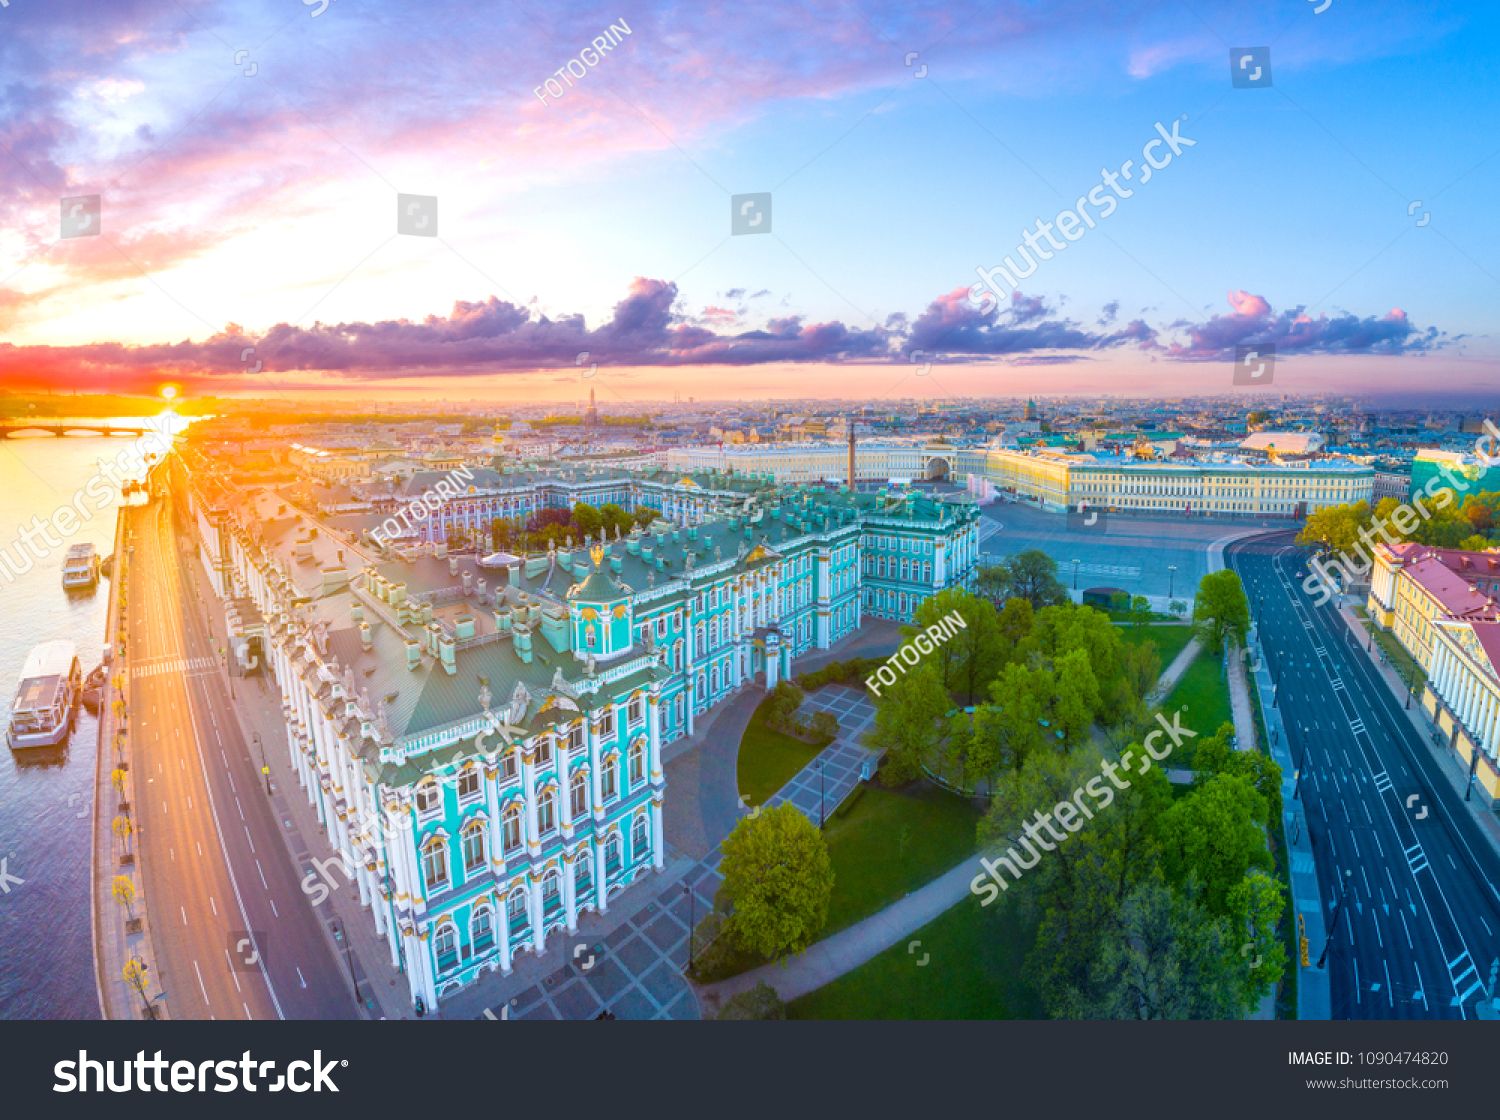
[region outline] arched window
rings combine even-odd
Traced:
[[[645,744],[638,739],[630,748],[629,759],[629,780],[632,788],[645,779]]]
[[[538,831],[539,835],[545,835],[553,830],[556,825],[556,796],[554,788],[549,787],[538,794],[537,809]]]
[[[458,955],[457,946],[457,931],[451,923],[446,922],[439,926],[434,938],[434,948],[439,969],[449,968],[456,964]]]
[[[618,755],[609,759],[601,760],[601,799],[605,802],[612,800],[617,796],[618,790],[617,771],[618,767]]]
[[[519,931],[524,930],[529,923],[529,916],[528,897],[525,888],[518,886],[511,892],[506,901],[507,915],[511,932],[513,936]]]
[[[522,841],[522,811],[518,805],[513,804],[504,811],[502,830],[502,842],[505,853],[510,853],[521,847]]]
[[[570,780],[570,809],[572,816],[576,819],[586,815],[588,807],[588,775],[581,769],[574,772]]]
[[[487,950],[493,946],[494,940],[494,914],[492,908],[486,905],[477,908],[471,921],[470,939],[475,951],[479,952]]]
[[[544,915],[549,915],[556,912],[561,907],[561,878],[555,870],[547,873],[544,877],[542,883],[542,902]]]
[[[605,843],[605,856],[606,874],[612,874],[620,868],[622,861],[620,834],[616,831],[611,833]]]
[[[535,766],[540,767],[550,765],[553,759],[553,749],[550,735],[544,735],[538,740]]]
[[[717,693],[719,686],[719,674],[717,664],[710,669],[710,693]]]
[[[631,843],[631,851],[633,859],[639,860],[649,852],[649,826],[646,814],[636,815],[632,828]]]
[[[590,888],[592,884],[593,860],[592,852],[585,846],[574,863],[574,874],[575,892],[580,894]]]
[[[448,877],[448,861],[446,843],[442,835],[433,835],[422,846],[424,881],[429,892],[447,885]]]
[[[436,812],[440,805],[440,791],[435,783],[429,780],[418,786],[416,790],[416,805],[419,815],[424,815]]]
[[[462,831],[462,845],[463,865],[466,876],[483,870],[486,860],[485,841],[486,825],[482,818],[473,818],[465,824]]]

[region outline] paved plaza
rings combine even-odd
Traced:
[[[1056,560],[1059,578],[1067,588],[1081,591],[1100,586],[1118,587],[1134,595],[1146,595],[1164,606],[1172,598],[1191,604],[1200,580],[1208,571],[1211,546],[1227,538],[1267,528],[1283,527],[1281,522],[1182,516],[1167,517],[1090,511],[1085,515],[1047,512],[1028,505],[1002,500],[983,506],[984,522],[981,527],[981,563],[990,564],[1021,551],[1038,548]]]
[[[619,1019],[698,1019],[700,1015],[697,1001],[684,977],[690,927],[710,912],[722,879],[718,869],[722,854],[718,845],[679,875],[673,873],[688,860],[673,860],[655,897],[601,936],[590,938],[587,927],[607,921],[594,914],[584,918],[566,953],[550,949],[546,958],[519,959],[514,976],[482,984],[485,995],[500,1001],[478,1011],[465,1006],[471,993],[457,993],[444,1004],[453,1014],[498,1019],[592,1019],[606,1010]],[[822,809],[831,814],[863,777],[873,775],[879,755],[858,742],[873,723],[876,708],[861,687],[833,683],[808,696],[799,712],[805,718],[819,710],[831,711],[840,721],[839,734],[768,801],[770,806],[791,802],[816,823]],[[541,978],[534,977],[538,965],[551,961],[555,966]],[[610,910],[629,903],[628,891]],[[645,882],[638,888],[650,895],[651,885]]]

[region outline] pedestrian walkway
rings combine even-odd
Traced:
[[[1147,706],[1158,704],[1171,692],[1179,679],[1195,659],[1202,648],[1202,644],[1198,638],[1194,637],[1187,643],[1161,675],[1156,684],[1146,698]]]
[[[1302,803],[1298,797],[1298,776],[1279,709],[1273,702],[1275,695],[1270,669],[1262,653],[1256,630],[1252,627],[1250,638],[1252,657],[1249,671],[1258,693],[1270,743],[1270,753],[1281,769],[1283,810],[1282,819],[1282,843],[1287,853],[1289,878],[1294,911],[1311,950],[1315,952],[1326,942],[1325,912],[1315,865],[1310,831],[1305,821]],[[1289,963],[1298,969],[1298,1019],[1325,1020],[1331,1018],[1330,974],[1315,967],[1301,965],[1299,958]]]
[[[1255,750],[1258,746],[1258,738],[1247,678],[1245,656],[1255,656],[1247,649],[1232,649],[1226,650],[1225,663],[1235,734],[1235,747],[1240,750]]]
[[[839,731],[835,739],[767,801],[767,805],[774,806],[790,802],[820,826],[826,818],[849,794],[858,783],[872,776],[879,759],[879,753],[862,745],[861,739],[874,723],[875,707],[863,689],[843,684],[832,684],[808,696],[798,710],[799,718],[806,719],[819,710],[831,712],[839,721]]]
[[[220,664],[218,659],[208,656],[195,658],[158,658],[138,663],[128,671],[131,678],[144,678],[167,674],[190,675],[212,670]]]

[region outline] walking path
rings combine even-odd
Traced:
[[[1304,818],[1303,803],[1297,798],[1298,786],[1297,774],[1279,708],[1272,703],[1275,693],[1270,670],[1261,651],[1256,631],[1252,628],[1250,642],[1254,655],[1249,670],[1257,689],[1270,743],[1270,753],[1281,769],[1283,810],[1282,819],[1282,842],[1288,857],[1288,870],[1293,906],[1310,946],[1326,943],[1325,914],[1314,858],[1310,832]],[[1296,956],[1289,964],[1298,969],[1298,1020],[1325,1020],[1331,1018],[1331,1004],[1329,972],[1302,964]]]
[[[1198,655],[1202,647],[1201,641],[1195,636],[1182,649],[1170,664],[1162,673],[1156,684],[1146,698],[1146,704],[1151,705],[1159,704],[1172,690],[1179,679]]]

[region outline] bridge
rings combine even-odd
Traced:
[[[0,421],[0,438],[7,439],[20,435],[43,434],[59,437],[78,434],[112,436],[142,436],[153,429],[143,425],[123,425],[107,422],[75,421],[49,422],[18,421]]]

